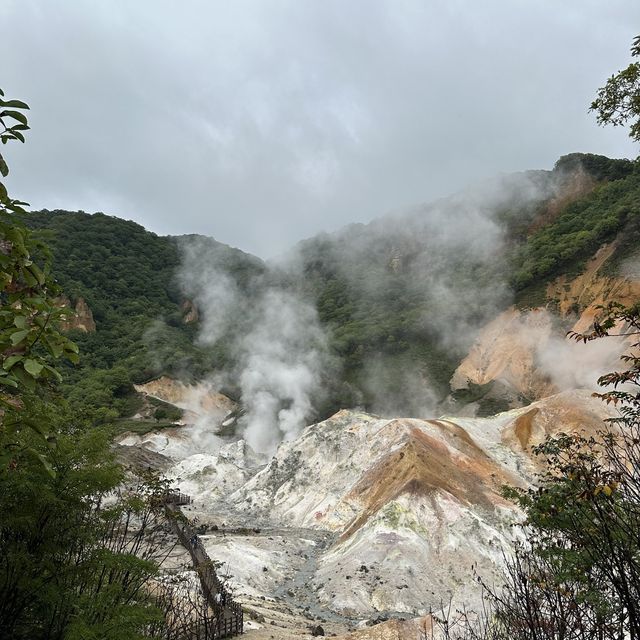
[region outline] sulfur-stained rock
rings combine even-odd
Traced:
[[[553,323],[551,315],[546,309],[540,308],[524,312],[512,307],[498,316],[482,330],[468,354],[455,371],[451,381],[452,390],[466,389],[469,384],[483,385],[493,381],[500,381],[507,384],[524,396],[530,399],[537,399],[545,397],[557,391],[547,376],[537,367],[536,353],[542,343],[546,343],[553,334]]]

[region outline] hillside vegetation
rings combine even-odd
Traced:
[[[582,156],[584,169],[592,173],[593,177],[601,182],[587,195],[567,205],[554,220],[531,234],[515,253],[513,260],[515,271],[512,282],[515,289],[520,291],[534,282],[547,281],[553,277],[567,272],[567,268],[578,271],[601,245],[612,240],[628,226],[633,228],[640,212],[640,168],[629,160],[610,160],[597,156]],[[569,161],[558,161],[557,170],[566,171],[570,165],[575,166],[575,159],[569,157]]]
[[[197,322],[185,323],[184,297],[175,276],[180,262],[180,238],[158,236],[135,223],[99,213],[92,215],[81,212],[45,211],[27,213],[24,220],[47,241],[53,252],[53,271],[64,292],[73,302],[80,297],[84,298],[92,311],[96,325],[96,333],[72,331],[71,336],[82,352],[81,365],[65,370],[67,392],[72,400],[100,409],[105,417],[125,416],[133,414],[138,404],[131,384],[145,381],[165,373],[177,377],[200,377],[216,366],[226,366],[224,350],[208,349],[195,345],[198,332]],[[243,287],[250,277],[261,272],[262,264],[258,259],[223,244],[208,240],[220,266]]]
[[[614,274],[623,257],[636,251],[640,208],[640,171],[634,162],[587,154],[571,154],[560,159],[552,171],[534,171],[502,177],[457,196],[397,216],[390,216],[366,225],[353,225],[333,235],[318,236],[297,247],[304,265],[303,281],[315,300],[323,323],[331,330],[332,347],[340,356],[344,369],[342,406],[361,403],[370,408],[405,414],[419,415],[449,393],[449,378],[480,328],[516,300],[522,307],[544,304],[545,284],[562,273],[578,273],[601,245],[619,236],[618,248],[607,266]]]
[[[227,275],[250,300],[262,288],[275,285],[294,290],[314,303],[327,334],[334,365],[315,404],[315,418],[323,417],[341,407],[360,405],[375,411],[423,416],[448,394],[450,377],[478,329],[515,300],[522,306],[544,303],[544,285],[562,273],[576,273],[602,244],[618,237],[618,248],[606,267],[613,273],[636,249],[640,226],[640,171],[634,162],[584,154],[561,157],[552,171],[538,171],[505,176],[448,199],[364,225],[352,225],[336,233],[319,235],[296,246],[296,270],[266,267],[259,259],[210,239],[197,238],[216,272]],[[186,297],[176,276],[181,260],[181,238],[156,236],[136,223],[101,214],[88,215],[82,212],[42,211],[27,214],[26,220],[53,248],[53,271],[72,302],[82,296],[94,314],[96,333],[72,332],[82,352],[82,364],[67,371],[67,393],[72,400],[99,408],[103,419],[131,415],[139,406],[131,384],[163,375],[196,380],[213,371],[233,371],[235,363],[228,334],[206,347],[197,341],[201,322],[186,322]],[[570,185],[577,175],[586,176],[589,188],[571,195]],[[240,316],[235,331],[243,330]]]

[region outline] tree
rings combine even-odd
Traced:
[[[598,90],[596,99],[592,102],[590,110],[595,111],[597,115],[597,122],[601,125],[621,126],[631,122],[629,135],[635,142],[640,142],[640,62],[633,62],[628,67],[609,78],[605,86]],[[640,35],[634,39],[631,49],[632,57],[640,57]]]
[[[162,624],[162,617],[146,587],[157,573],[159,564],[171,547],[165,541],[165,521],[161,499],[166,487],[149,478],[123,492],[123,472],[110,452],[107,437],[100,430],[83,428],[68,415],[48,404],[39,408],[49,420],[64,421],[67,429],[57,428],[57,446],[47,456],[54,473],[50,474],[33,457],[17,454],[15,467],[0,475],[0,595],[0,635],[16,639],[53,640],[72,638],[131,639],[144,637],[148,624]],[[33,431],[24,436],[32,448],[40,450],[47,446]]]
[[[58,288],[50,273],[50,255],[45,245],[35,239],[19,218],[25,213],[24,202],[10,198],[4,184],[0,180],[0,468],[11,462],[14,451],[22,446],[25,427],[33,429],[46,436],[43,427],[23,418],[22,413],[35,396],[44,392],[51,382],[58,382],[62,378],[52,362],[61,357],[77,363],[78,347],[59,332],[56,324],[62,310],[55,300]],[[4,92],[0,89],[0,141],[4,144],[13,141],[25,142],[24,132],[29,129],[27,119],[23,112],[30,108],[23,101],[4,99]],[[4,178],[10,173],[5,159],[0,154],[0,173]],[[45,463],[47,458],[42,454],[38,454]]]
[[[0,187],[0,637],[21,640],[132,640],[162,636],[166,623],[150,588],[164,554],[170,550],[165,541],[164,500],[168,485],[149,476],[137,482],[115,462],[106,433],[86,422],[83,410],[72,410],[56,388],[61,376],[54,362],[62,358],[76,363],[78,347],[58,331],[56,324],[62,310],[55,300],[60,291],[50,272],[50,251],[22,224],[25,203],[10,198],[3,183]],[[28,128],[25,102],[6,99],[0,90],[0,142],[22,141]],[[132,386],[124,370],[110,373],[110,398],[126,396]],[[0,155],[0,174],[5,178],[9,167]]]

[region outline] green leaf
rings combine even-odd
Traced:
[[[77,344],[72,341],[67,339],[65,343],[65,344],[64,348],[66,352],[71,352],[77,354],[79,353],[79,348]]]
[[[9,171],[8,165],[7,165],[5,160],[3,158],[1,154],[0,156],[0,175],[1,173],[4,178],[8,175]],[[5,197],[6,195],[6,188],[5,190]]]
[[[6,358],[3,363],[3,369],[6,371],[10,370],[15,364],[23,359],[24,358],[20,355],[13,355]]]
[[[18,386],[17,382],[11,377],[0,377],[0,385],[4,385],[9,386],[13,388],[17,388]]]
[[[23,385],[29,391],[34,391],[36,388],[36,383],[33,377],[28,374],[22,368],[16,367],[11,373],[18,379],[19,383]]]
[[[35,458],[40,461],[43,466],[49,475],[54,478],[56,477],[56,473],[52,466],[50,461],[42,454],[38,452],[32,448],[28,448],[26,451]]]
[[[12,333],[10,337],[11,342],[13,346],[17,345],[25,339],[29,333],[29,329],[25,329]]]
[[[14,326],[20,329],[24,329],[27,328],[27,319],[25,316],[21,316],[17,315],[14,319]]]
[[[44,342],[46,347],[47,345],[49,351],[54,358],[58,358],[62,356],[63,352],[63,346],[59,340],[55,340],[50,338],[46,338]]]
[[[48,474],[53,478],[57,477],[56,476],[56,473],[51,464],[49,460],[42,454],[38,454],[37,456],[40,461],[43,465]]]
[[[0,113],[0,118],[5,117],[10,117],[25,125],[28,125],[28,121],[26,116],[22,113],[18,111],[9,110],[5,110]]]
[[[57,380],[58,382],[62,382],[62,375],[53,367],[49,365],[44,365],[44,368],[49,372],[50,376]]]
[[[23,274],[25,280],[30,287],[34,287],[38,284],[37,280],[29,269],[24,269]]]
[[[29,267],[29,270],[33,275],[41,286],[45,284],[45,276],[41,269],[37,265],[33,264]]]
[[[43,365],[35,360],[31,359],[26,359],[23,366],[26,371],[34,378],[38,378],[44,367]]]
[[[9,101],[0,100],[0,106],[7,107],[22,109],[29,109],[29,106],[25,103],[19,100],[7,100]]]

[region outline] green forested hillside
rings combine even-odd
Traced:
[[[640,166],[626,160],[615,161],[596,156],[602,160],[594,168],[594,178],[607,176],[591,193],[567,205],[553,221],[532,233],[518,248],[513,256],[514,272],[512,282],[515,289],[520,290],[535,282],[546,281],[569,269],[579,269],[590,256],[604,243],[612,240],[629,225],[633,226],[640,213]],[[589,169],[593,165],[585,162],[585,168]],[[558,166],[563,169],[565,165],[559,162]],[[587,160],[593,157],[584,156]]]
[[[53,271],[63,290],[73,303],[79,297],[84,298],[92,311],[97,327],[96,333],[70,332],[82,355],[80,365],[64,372],[70,396],[99,407],[109,407],[121,415],[130,415],[136,406],[131,383],[145,381],[161,374],[198,377],[213,368],[224,366],[223,351],[194,346],[198,331],[197,323],[185,323],[182,295],[175,275],[180,261],[179,238],[158,236],[135,223],[99,213],[92,215],[81,212],[45,211],[27,213],[25,220],[51,247],[53,255]],[[215,253],[218,265],[243,287],[251,274],[261,273],[263,267],[259,260],[240,251],[208,239],[210,250]]]
[[[476,190],[403,215],[386,218],[367,225],[353,225],[336,234],[315,237],[298,247],[304,263],[304,281],[316,300],[321,319],[331,331],[332,345],[344,364],[343,405],[359,400],[371,408],[381,396],[386,408],[418,414],[432,393],[441,399],[448,393],[451,374],[473,339],[475,331],[512,302],[544,304],[544,284],[564,272],[578,272],[601,245],[619,236],[619,248],[611,262],[636,250],[640,215],[640,170],[634,162],[587,154],[571,154],[560,159],[552,171],[508,175]],[[596,187],[585,195],[569,198],[552,217],[548,208],[569,190],[577,172],[587,175]]]
[[[291,288],[314,303],[329,339],[333,368],[314,404],[319,418],[343,406],[363,405],[370,409],[417,415],[449,394],[448,380],[479,328],[515,300],[524,305],[543,303],[544,284],[562,273],[577,272],[602,244],[618,236],[618,248],[609,268],[635,252],[640,229],[640,172],[634,162],[575,153],[560,159],[554,169],[507,176],[469,192],[365,225],[352,225],[336,233],[319,235],[296,246],[296,269],[268,268],[258,259],[209,239],[196,239],[208,265],[229,277],[251,306],[252,295],[263,286]],[[55,274],[71,301],[83,296],[91,309],[98,327],[95,333],[72,332],[82,351],[82,364],[66,373],[69,398],[108,410],[106,417],[131,415],[137,407],[131,384],[164,374],[184,378],[200,378],[213,370],[232,370],[235,363],[229,349],[229,334],[205,347],[197,340],[202,323],[184,323],[184,294],[176,276],[181,260],[180,239],[154,235],[136,223],[100,214],[43,211],[27,214],[27,223],[45,237],[53,249]],[[585,195],[569,200],[550,217],[549,206],[578,171],[588,174],[596,186]],[[242,332],[242,317],[238,317],[234,331]]]

